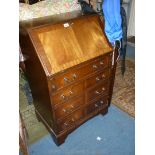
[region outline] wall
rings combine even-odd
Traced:
[[[123,6],[126,12],[127,17],[128,31],[128,36],[135,36],[135,0],[123,0]]]
[[[132,0],[131,2],[131,6],[129,18],[128,27],[128,36],[135,36],[135,0]]]

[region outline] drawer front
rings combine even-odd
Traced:
[[[80,96],[82,97],[79,97],[75,99],[69,101],[58,107],[55,111],[55,113],[57,120],[62,118],[63,117],[64,117],[70,114],[82,105],[84,105],[84,96]]]
[[[99,96],[106,93],[108,91],[109,85],[109,80],[107,80],[98,84],[94,87],[89,90],[88,89],[87,96],[87,102],[94,99]]]
[[[86,88],[88,88],[94,85],[95,84],[96,84],[109,78],[110,74],[110,70],[109,69],[105,69],[105,70],[98,73],[91,77],[86,80]]]
[[[58,128],[59,132],[64,131],[62,130],[66,130],[70,128],[75,126],[77,122],[84,118],[84,114],[85,116],[84,112],[84,108],[83,107],[77,110],[71,115],[67,118],[60,121],[58,121]]]
[[[88,105],[86,109],[87,113],[88,114],[93,113],[93,112],[104,108],[108,106],[108,97],[106,96],[102,96],[104,97],[101,97],[96,100]]]
[[[52,100],[54,105],[60,104],[61,103],[69,101],[70,99],[76,96],[81,94],[84,90],[84,85],[81,81],[81,83],[75,84],[68,87],[60,91],[52,96]]]
[[[102,56],[98,58],[93,61],[89,62],[88,64],[82,65],[78,67],[73,68],[63,73],[56,75],[52,78],[51,78],[50,82],[51,84],[51,88],[53,92],[62,88],[66,86],[83,78],[95,72],[107,67],[108,65],[109,67],[110,58],[109,60],[110,56],[111,55],[105,55],[107,56]]]

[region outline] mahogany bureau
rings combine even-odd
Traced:
[[[50,132],[57,145],[62,144],[69,133],[70,133],[84,122],[98,114],[104,114],[108,111],[108,107],[110,103],[114,81],[116,62],[116,53],[108,42],[103,31],[103,24],[98,15],[86,15],[79,18],[72,19],[65,22],[54,24],[49,24],[37,27],[30,28],[28,32],[31,43],[30,44],[30,50],[26,53],[29,58],[25,63],[29,82],[32,91],[37,117],[43,122]]]

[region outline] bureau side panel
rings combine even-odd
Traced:
[[[44,71],[42,66],[37,56],[34,48],[28,36],[28,41],[27,39],[28,45],[27,50],[24,50],[24,54],[29,58],[25,61],[26,71],[26,75],[27,75],[30,86],[31,89],[34,102],[34,106],[50,126],[53,127],[53,118],[52,109],[50,101],[49,93],[48,89],[47,78]]]

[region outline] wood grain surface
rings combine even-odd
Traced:
[[[64,27],[64,23],[46,26],[39,28],[35,29],[35,31],[34,35],[35,35],[34,39],[37,39],[37,43],[38,42],[36,46],[39,46],[41,51],[45,53],[44,54],[47,60],[43,59],[49,63],[48,68],[46,65],[48,72],[49,70],[49,74],[54,74],[61,71],[81,63],[111,51],[111,46],[110,48],[103,34],[103,31],[100,26],[98,22],[98,18],[97,16],[93,16],[87,18],[72,20],[68,22],[67,21],[68,27]],[[38,51],[38,55],[40,53],[39,49]]]

